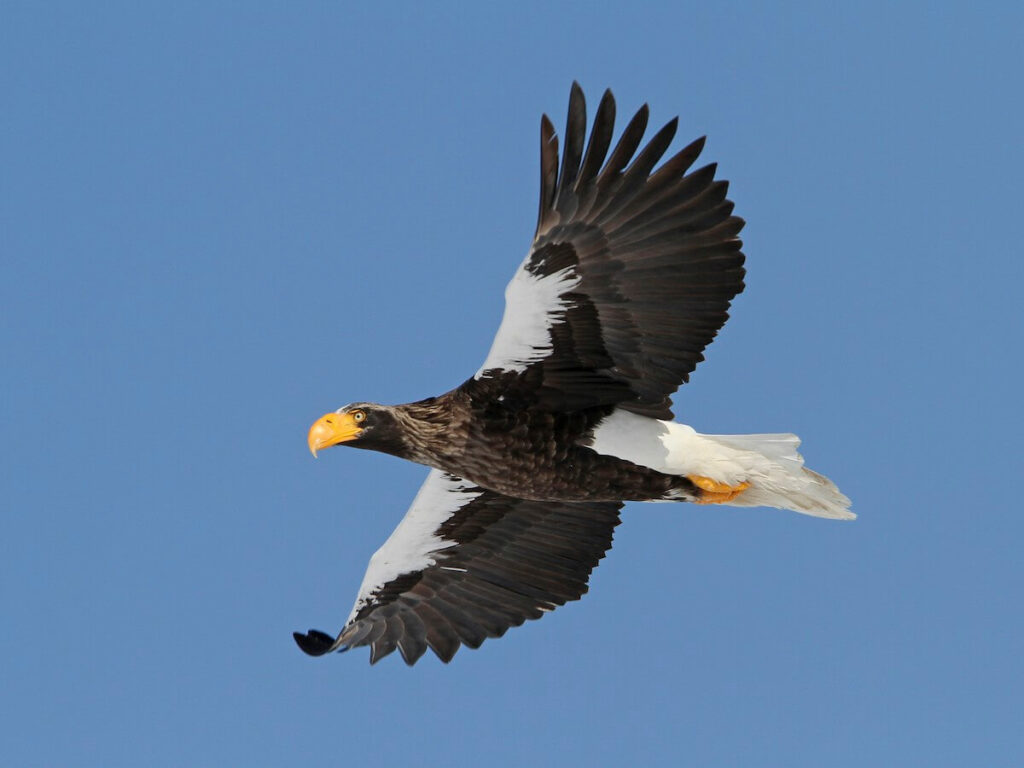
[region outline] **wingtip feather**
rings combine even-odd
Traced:
[[[320,656],[329,652],[332,648],[335,642],[335,638],[323,632],[311,628],[307,633],[293,632],[293,637],[296,643],[301,650],[308,655],[313,656]]]

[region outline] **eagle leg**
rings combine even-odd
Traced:
[[[731,501],[751,485],[745,481],[733,486],[718,482],[706,476],[691,475],[687,478],[702,491],[701,496],[695,503],[706,504],[723,503]]]

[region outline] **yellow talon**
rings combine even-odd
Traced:
[[[749,487],[749,482],[742,482],[734,487],[725,483],[721,483],[705,476],[688,476],[688,479],[702,491],[701,498],[695,501],[702,504],[724,503],[732,500]]]

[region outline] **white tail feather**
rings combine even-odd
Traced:
[[[814,516],[833,519],[853,519],[857,516],[850,511],[850,499],[840,492],[836,485],[826,477],[805,467],[803,457],[796,451],[801,441],[793,434],[713,435],[695,435],[725,447],[727,455],[720,458],[743,467],[741,482],[748,482],[751,486],[726,504],[737,506],[765,506],[791,510]]]
[[[852,519],[856,517],[849,509],[851,502],[829,479],[804,467],[803,457],[797,452],[801,440],[795,434],[701,435],[687,425],[656,420],[617,410],[603,422],[595,432],[591,447],[599,453],[616,456],[670,474],[704,476],[733,487],[747,482],[750,486],[725,504],[736,506],[765,506],[791,510],[814,516],[835,519]]]

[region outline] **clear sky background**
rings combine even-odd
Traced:
[[[1022,632],[1021,255],[1023,13],[1019,4],[812,4],[651,3],[624,10],[594,4],[314,4],[0,3],[0,764],[5,766],[374,765],[1016,766],[1024,764]],[[774,510],[631,504],[586,597],[443,665],[431,655],[409,670],[397,654],[370,668],[367,650],[312,660],[295,648],[291,631],[342,626],[369,558],[403,514],[427,470],[383,455],[336,449],[311,459],[304,436],[314,418],[352,400],[407,402],[455,387],[482,362],[502,313],[502,289],[527,248],[536,222],[539,114],[549,112],[561,133],[571,80],[580,80],[592,106],[610,85],[623,117],[649,101],[654,125],[681,115],[677,148],[703,133],[747,225],[748,286],[703,365],[676,399],[679,418],[706,432],[797,431],[809,465],[830,475],[853,500],[860,519],[847,525]]]

